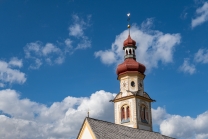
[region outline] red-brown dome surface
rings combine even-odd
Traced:
[[[129,34],[128,37],[124,42],[123,45],[124,47],[129,46],[136,46],[136,41],[135,41],[132,39],[131,38]]]
[[[133,58],[129,58],[127,59],[123,62],[124,63],[118,65],[117,70],[117,75],[119,75],[128,71],[134,71],[139,72],[143,74],[144,74],[144,73],[146,69],[146,68],[143,64],[139,63],[134,59]]]

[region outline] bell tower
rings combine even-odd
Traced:
[[[113,101],[114,103],[115,123],[118,124],[131,127],[134,128],[152,131],[152,124],[151,103],[155,100],[152,100],[149,96],[144,90],[144,85],[143,81],[145,77],[144,73],[146,69],[146,67],[142,64],[136,61],[136,55],[135,51],[137,47],[136,46],[136,42],[131,38],[130,33],[130,24],[128,24],[129,33],[127,38],[124,42],[123,45],[123,49],[125,54],[124,57],[124,62],[117,66],[117,73],[118,77],[117,78],[120,82],[120,91],[116,96]],[[130,14],[127,14],[128,18],[128,22],[130,19]]]

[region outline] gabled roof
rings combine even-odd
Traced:
[[[104,121],[91,118],[87,117],[85,120],[86,123],[86,120],[89,124],[96,138],[97,139],[173,139],[173,138],[166,136],[160,134],[160,133],[137,129],[125,126],[112,123]]]

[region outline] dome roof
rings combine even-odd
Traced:
[[[139,63],[134,59],[132,58],[127,58],[129,59],[125,59],[125,60],[122,64],[118,65],[117,69],[117,73],[118,77],[119,75],[128,71],[134,71],[139,72],[143,74],[144,74],[144,73],[146,69],[146,68],[143,64]]]
[[[123,45],[124,47],[129,46],[136,46],[136,41],[133,40],[130,36],[129,34],[128,37],[124,42]]]

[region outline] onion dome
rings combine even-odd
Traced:
[[[136,57],[135,50],[137,48],[136,45],[136,40],[135,42],[132,38],[131,40],[130,34],[129,34],[127,39],[124,41],[123,46],[123,50],[125,51],[124,62],[119,65],[118,64],[117,70],[117,74],[118,76],[127,72],[138,72],[144,74],[144,73],[146,69],[146,67],[142,64],[136,61]]]
[[[117,75],[119,76],[121,74],[128,72],[139,72],[143,74],[144,74],[144,73],[146,69],[146,68],[143,64],[139,63],[134,59],[132,58],[127,58],[129,59],[125,59],[125,61],[121,64],[118,65],[117,70]]]
[[[128,46],[131,46],[136,47],[136,41],[133,40],[130,36],[129,34],[128,37],[124,42],[123,45],[123,49]]]
[[[123,43],[123,49],[125,53],[124,58],[124,62],[119,65],[118,64],[117,70],[117,74],[118,76],[125,73],[130,72],[138,72],[142,74],[144,74],[144,73],[146,69],[146,67],[142,64],[136,61],[136,55],[135,51],[137,47],[136,46],[136,41],[133,40],[130,35],[130,24],[128,24],[129,33],[128,37]],[[130,14],[127,14],[128,18],[128,23],[130,19]]]

